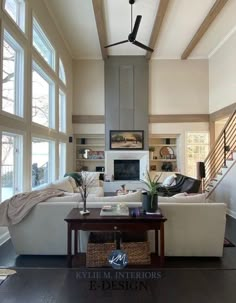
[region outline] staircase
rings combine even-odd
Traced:
[[[204,187],[205,192],[207,192],[207,198],[212,194],[232,168],[235,166],[236,162],[236,109],[227,122],[224,128],[217,139],[215,143],[204,162],[205,169]]]

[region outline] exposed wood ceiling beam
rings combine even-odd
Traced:
[[[182,61],[183,60],[187,59],[190,54],[196,46],[206,32],[209,28],[211,24],[214,20],[219,14],[228,0],[216,0],[214,4],[206,17],[200,26],[195,34],[187,47],[184,51],[181,57]]]
[[[107,58],[107,49],[104,48],[104,45],[108,44],[107,43],[106,33],[104,17],[103,1],[101,0],[92,0],[94,13],[95,17],[96,23],[99,39],[102,56],[104,60]]]
[[[159,36],[161,29],[162,23],[166,13],[169,2],[169,0],[160,0],[160,1],[153,28],[151,35],[151,37],[148,45],[149,47],[154,49],[155,46]],[[147,52],[146,58],[149,59],[150,59],[152,54],[151,52]]]

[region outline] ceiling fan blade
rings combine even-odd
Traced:
[[[112,44],[105,46],[104,47],[104,48],[108,48],[116,45],[122,44],[130,41],[127,40],[125,40]]]
[[[139,14],[136,18],[136,19],[133,29],[132,33],[129,35],[131,35],[133,40],[137,39],[136,38],[139,27],[141,20],[142,16],[140,15]]]
[[[139,47],[148,51],[153,52],[154,50],[147,46],[137,41],[134,41],[133,44]]]

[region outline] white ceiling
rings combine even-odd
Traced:
[[[69,46],[71,53],[74,58],[87,59],[93,59],[102,58],[92,4],[92,0],[45,0],[51,11],[64,38]],[[200,25],[213,5],[216,0],[170,0],[170,2],[160,35],[155,48],[152,58],[169,59],[174,59],[179,58],[191,40]],[[236,0],[229,0],[221,12],[192,53],[189,58],[207,58],[223,40],[236,26],[236,20],[235,16],[236,8]],[[131,29],[130,18],[130,6],[128,0],[104,0],[104,5],[105,21],[108,44],[117,42],[122,40],[126,40]],[[144,44],[148,45],[157,9],[159,4],[159,0],[137,0],[133,6],[133,23],[138,14],[143,15],[137,36],[137,40]],[[146,55],[145,51],[129,43],[108,48],[108,55]]]
[[[105,15],[106,29],[108,44],[115,43],[127,39],[128,35],[131,31],[131,7],[128,0],[104,0],[104,7]],[[142,17],[140,25],[136,39],[143,44],[148,45],[154,22],[159,3],[159,0],[137,0],[133,6],[133,25],[137,15],[142,15]],[[146,51],[130,43],[119,45],[108,49],[109,55],[146,55]]]

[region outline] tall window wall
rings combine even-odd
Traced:
[[[1,160],[0,171],[1,175],[0,186],[0,202],[21,191],[37,188],[54,180],[64,175],[66,171],[66,153],[68,137],[67,130],[67,91],[66,72],[60,52],[61,47],[56,47],[48,34],[47,29],[43,27],[31,2],[26,0],[2,0],[0,19],[1,36],[0,51],[1,55],[0,70],[1,78],[0,97],[0,156]]]

